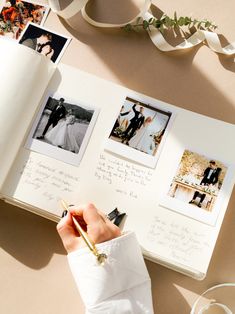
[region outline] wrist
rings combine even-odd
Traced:
[[[97,243],[95,244],[97,249],[100,251],[106,250],[108,246],[109,247],[114,247],[118,244],[116,243],[122,243],[120,242],[125,241],[130,237],[131,237],[135,236],[134,232],[128,232],[121,233],[120,236],[107,240],[102,241],[104,242]],[[73,255],[80,256],[90,254],[91,254],[92,257],[92,254],[90,250],[87,246],[83,240],[83,245],[75,247],[74,248],[73,250],[67,252],[68,257]]]

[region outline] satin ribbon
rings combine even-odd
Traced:
[[[220,54],[231,55],[235,54],[235,43],[232,43],[222,48],[218,35],[216,33],[202,30],[197,31],[187,39],[184,39],[182,43],[178,44],[177,46],[173,46],[168,43],[160,31],[154,27],[150,25],[148,32],[149,36],[153,43],[159,50],[164,51],[172,51],[186,49],[193,47],[201,43],[207,43],[208,47],[215,52]],[[146,20],[154,17],[150,9],[151,5],[151,0],[142,0],[140,7],[139,13],[135,17],[128,21],[124,23],[119,24],[103,23],[98,22],[89,17],[86,11],[86,4],[91,0],[73,0],[67,7],[62,10],[60,8],[59,0],[49,0],[49,3],[53,11],[55,12],[66,20],[71,18],[81,11],[83,18],[90,24],[96,27],[107,28],[119,28],[129,24],[135,23],[136,19],[140,17]]]
[[[213,307],[218,307],[223,309],[225,314],[233,314],[234,312],[225,305],[224,304],[213,301],[209,302],[211,303],[202,307],[196,312],[196,309],[201,299],[209,292],[216,290],[220,288],[227,287],[234,287],[235,289],[235,283],[224,283],[212,287],[207,290],[200,295],[195,302],[192,307],[190,314],[202,314],[209,309]]]

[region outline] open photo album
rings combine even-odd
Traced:
[[[50,58],[24,45],[0,38],[0,71],[1,75],[0,94],[0,198],[10,203],[54,221],[59,221],[63,210],[60,205],[61,198],[72,204],[93,203],[107,214],[116,208],[127,215],[122,224],[123,231],[134,230],[146,258],[197,279],[203,279],[206,274],[233,188],[235,179],[235,149],[234,144],[235,126],[230,124],[177,107],[99,78],[63,64],[56,65]]]

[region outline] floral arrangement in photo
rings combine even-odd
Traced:
[[[41,22],[45,13],[46,7],[32,3],[30,3],[25,1],[17,0],[6,2],[0,13],[0,35],[11,35],[12,38],[17,39],[19,38],[20,34],[26,26],[28,22],[32,22],[39,25]]]

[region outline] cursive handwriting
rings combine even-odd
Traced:
[[[142,166],[136,165],[127,161],[125,161],[111,155],[101,154],[97,163],[94,175],[97,180],[106,182],[107,184],[112,185],[114,182],[124,184],[126,183],[139,185],[144,187],[148,185],[151,181],[153,171]]]
[[[157,246],[162,246],[170,252],[170,257],[174,258],[180,262],[189,262],[192,258],[193,254],[197,253],[201,254],[209,248],[209,244],[206,240],[206,235],[202,233],[196,232],[194,230],[190,230],[188,227],[182,226],[174,222],[165,221],[157,216],[155,216],[153,221],[149,229],[147,236],[148,240],[152,242]]]
[[[22,168],[21,173],[21,179],[25,185],[29,185],[32,190],[42,190],[42,194],[47,200],[51,201],[57,198],[60,193],[72,193],[76,192],[77,187],[79,180],[78,176],[72,174],[52,166],[39,161],[34,160],[33,158],[29,158],[25,163]]]

